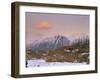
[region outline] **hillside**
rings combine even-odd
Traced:
[[[89,39],[87,38],[82,39],[78,39],[74,41],[73,42],[70,46],[69,43],[70,42],[66,37],[62,36],[57,36],[52,38],[47,38],[41,42],[37,43],[34,43],[36,44],[30,47],[30,48],[26,50],[26,60],[33,60],[42,59],[46,61],[47,62],[68,62],[77,63],[81,63],[85,62],[85,63],[89,64]],[[51,46],[52,44],[52,48]]]

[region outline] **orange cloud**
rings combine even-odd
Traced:
[[[37,24],[36,28],[41,29],[47,29],[51,28],[50,25],[51,24],[47,21],[41,21],[41,22]]]

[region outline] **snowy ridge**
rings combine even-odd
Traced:
[[[65,36],[57,35],[58,36],[50,37],[46,38],[42,40],[35,40],[34,43],[30,44],[28,48],[27,46],[27,49],[36,50],[45,50],[52,49],[56,49],[60,47],[66,46],[70,44],[70,40],[66,37]]]

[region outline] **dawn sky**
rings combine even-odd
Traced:
[[[27,12],[25,16],[26,16],[26,44],[30,44],[31,43],[35,40],[43,39],[44,38],[53,36],[58,35],[62,35],[68,37],[76,37],[76,36],[78,37],[82,35],[88,35],[89,37],[89,15],[82,15],[66,14],[59,14],[43,13],[35,13]]]

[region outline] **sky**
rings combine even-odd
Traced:
[[[47,37],[51,37],[57,35],[61,35],[65,36],[69,38],[74,37],[79,37],[83,35],[85,35],[89,36],[89,15],[84,15],[68,14],[60,14],[56,13],[58,14],[52,13],[38,13],[30,12],[26,12],[25,17],[26,33],[25,31],[26,35],[26,44],[30,44],[34,42],[36,40],[38,40],[43,39]]]

